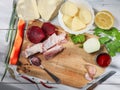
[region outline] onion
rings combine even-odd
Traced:
[[[83,45],[84,50],[88,53],[92,53],[98,51],[100,48],[100,43],[98,39],[96,38],[91,38],[87,40],[86,40]]]

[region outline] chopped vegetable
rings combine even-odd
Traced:
[[[48,36],[53,35],[51,34],[55,33],[55,31],[56,27],[52,24],[49,22],[45,22],[44,24],[43,22],[42,28],[44,33]]]
[[[10,58],[10,64],[15,65],[17,63],[20,51],[21,46],[23,39],[24,32],[25,22],[21,19],[19,19],[18,26],[18,28],[16,36],[13,47]]]
[[[76,15],[79,9],[78,9],[77,5],[73,2],[70,1],[66,1],[63,5],[61,9],[62,14],[67,15],[72,17]]]
[[[81,34],[77,35],[71,34],[70,36],[72,41],[73,41],[74,44],[82,43],[86,40],[85,35]]]
[[[119,50],[120,46],[120,33],[117,28],[113,27],[109,30],[107,30],[101,29],[97,27],[93,30],[95,31],[94,34],[100,37],[99,40],[101,44],[105,44],[106,47],[108,51],[111,56],[115,56],[117,52],[120,52],[120,48]]]
[[[46,37],[43,31],[40,27],[36,26],[34,26],[30,27],[27,31],[27,37],[29,41],[35,44],[39,43],[45,39]]]
[[[87,40],[86,40],[83,45],[83,49],[88,53],[92,53],[98,51],[100,48],[100,43],[98,39],[96,38],[91,38]]]

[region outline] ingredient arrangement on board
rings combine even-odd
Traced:
[[[87,1],[83,0],[28,0],[18,0],[16,8],[16,11],[19,18],[19,22],[25,22],[21,24],[18,24],[18,28],[17,33],[11,54],[10,59],[10,64],[17,65],[17,70],[19,73],[37,77],[41,79],[56,83],[60,83],[62,84],[79,88],[82,87],[93,80],[94,78],[98,77],[103,74],[106,68],[110,65],[111,61],[111,57],[115,55],[120,52],[120,33],[118,29],[114,27],[114,17],[110,11],[104,10],[97,12],[97,14],[94,14],[94,11],[91,6]],[[60,25],[53,24],[52,20],[57,19]],[[89,32],[95,23],[95,29],[94,27],[93,32],[91,35]],[[23,25],[26,25],[26,29],[24,31]],[[25,24],[26,20],[27,24]]]

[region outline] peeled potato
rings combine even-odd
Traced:
[[[71,23],[73,18],[67,15],[63,15],[63,21],[68,28],[71,28]]]
[[[86,40],[83,45],[83,49],[88,53],[92,53],[98,51],[100,48],[100,43],[98,39],[96,38],[91,38],[87,40]]]
[[[81,30],[82,29],[86,27],[86,25],[79,19],[80,18],[75,16],[72,21],[71,29],[75,31]]]
[[[91,22],[92,18],[92,16],[89,10],[84,8],[81,8],[79,13],[79,17],[84,24],[89,24]]]
[[[63,5],[61,9],[61,12],[65,15],[71,16],[75,16],[77,14],[78,10],[77,6],[72,2],[68,1],[66,1]]]

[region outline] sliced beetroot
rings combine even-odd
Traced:
[[[33,26],[29,28],[27,32],[27,36],[28,40],[35,44],[39,43],[44,40],[46,36],[45,35],[43,31],[40,27],[36,26]]]
[[[56,27],[52,24],[49,22],[45,22],[44,24],[43,22],[42,28],[45,34],[48,35],[48,36],[54,34],[52,33],[56,33],[55,32]]]

